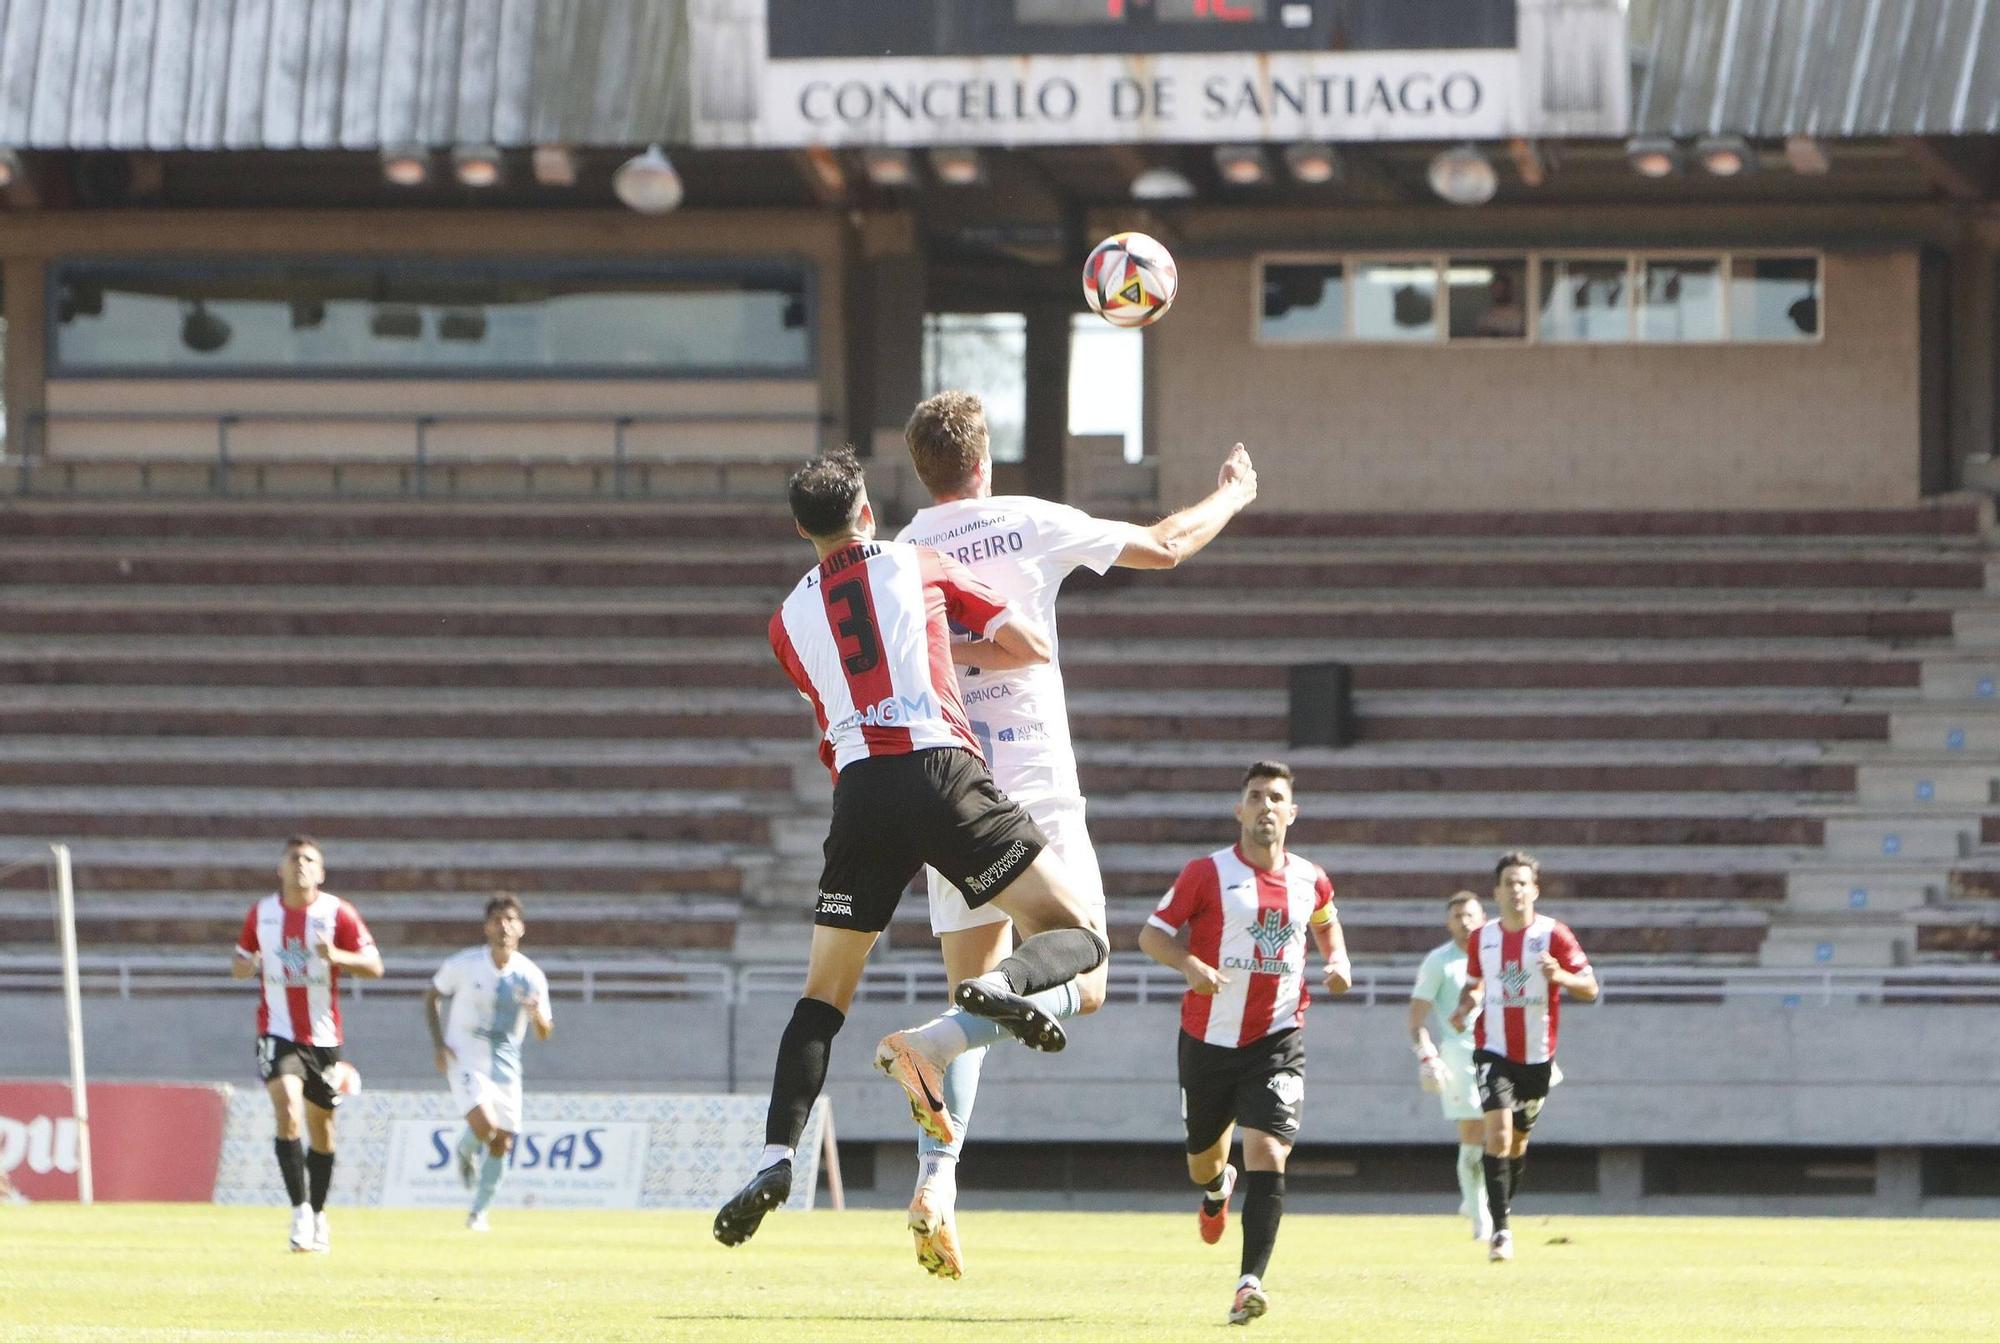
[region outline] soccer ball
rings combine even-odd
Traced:
[[[1091,309],[1114,326],[1133,329],[1152,323],[1165,314],[1176,296],[1178,284],[1177,266],[1167,249],[1152,237],[1139,232],[1122,232],[1105,239],[1090,252],[1082,271],[1083,292]]]

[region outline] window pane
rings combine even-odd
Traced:
[[[1261,338],[1268,341],[1327,341],[1344,339],[1345,281],[1344,265],[1336,262],[1320,263],[1274,263],[1263,266],[1260,329]]]
[[[1435,341],[1438,328],[1436,309],[1437,268],[1427,261],[1363,262],[1356,265],[1354,330],[1357,339],[1379,341]]]
[[[1820,331],[1819,266],[1816,258],[1738,258],[1731,260],[1730,309],[1732,339],[1751,341],[1804,341],[1814,339]]]
[[[1548,258],[1542,260],[1538,333],[1543,341],[1584,343],[1623,342],[1631,339],[1631,290],[1626,262],[1622,259]]]
[[[983,400],[992,458],[999,462],[1016,462],[1024,459],[1026,396],[1026,318],[1020,313],[931,313],[925,315],[922,363],[923,393],[927,397],[950,388],[976,393]]]
[[[1453,259],[1448,268],[1450,339],[1524,339],[1526,331],[1526,260],[1504,259]]]
[[[1713,258],[1644,259],[1644,284],[1640,328],[1641,340],[1666,342],[1718,340],[1722,337],[1719,263]]]
[[[55,351],[58,374],[212,370],[252,374],[607,373],[657,374],[806,373],[812,366],[810,302],[803,269],[758,263],[619,269],[554,263],[511,270],[473,265],[354,261],[231,265],[70,264],[59,269]]]

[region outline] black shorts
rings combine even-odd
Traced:
[[[1232,1123],[1291,1141],[1298,1133],[1302,1111],[1304,1051],[1302,1031],[1292,1027],[1242,1047],[1215,1046],[1181,1032],[1179,1038],[1179,1074],[1187,1152],[1191,1155],[1212,1149]]]
[[[331,1111],[338,1107],[343,1097],[334,1089],[328,1074],[343,1058],[340,1046],[302,1045],[288,1039],[272,1035],[262,1035],[256,1041],[258,1073],[260,1080],[267,1083],[275,1076],[287,1075],[302,1078],[305,1101],[319,1108]]]
[[[963,748],[937,748],[907,754],[865,758],[842,769],[836,783],[815,920],[816,924],[876,933],[886,928],[906,887],[926,864],[960,888],[971,908],[987,903],[1035,860],[1049,842],[1026,812],[997,788],[985,764]]]
[[[1483,1111],[1511,1110],[1514,1114],[1514,1128],[1525,1133],[1531,1129],[1550,1090],[1553,1062],[1531,1063],[1517,1062],[1488,1050],[1476,1050],[1472,1058]]]

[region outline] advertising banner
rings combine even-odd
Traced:
[[[644,1121],[614,1120],[598,1122],[528,1121],[517,1138],[496,1207],[639,1208],[651,1127]],[[446,1120],[394,1120],[389,1123],[380,1202],[386,1206],[423,1207],[461,1207],[467,1200],[457,1169],[453,1150],[464,1127],[462,1119]]]
[[[102,1201],[209,1201],[215,1189],[229,1087],[207,1086],[99,1083],[88,1085],[95,1199]],[[18,1196],[31,1201],[73,1201],[77,1200],[78,1135],[68,1083],[0,1081],[0,1175]]]

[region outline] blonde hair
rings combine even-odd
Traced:
[[[966,391],[945,390],[918,404],[905,427],[905,437],[918,477],[934,496],[961,493],[972,485],[979,463],[989,455],[989,436],[980,397]]]

